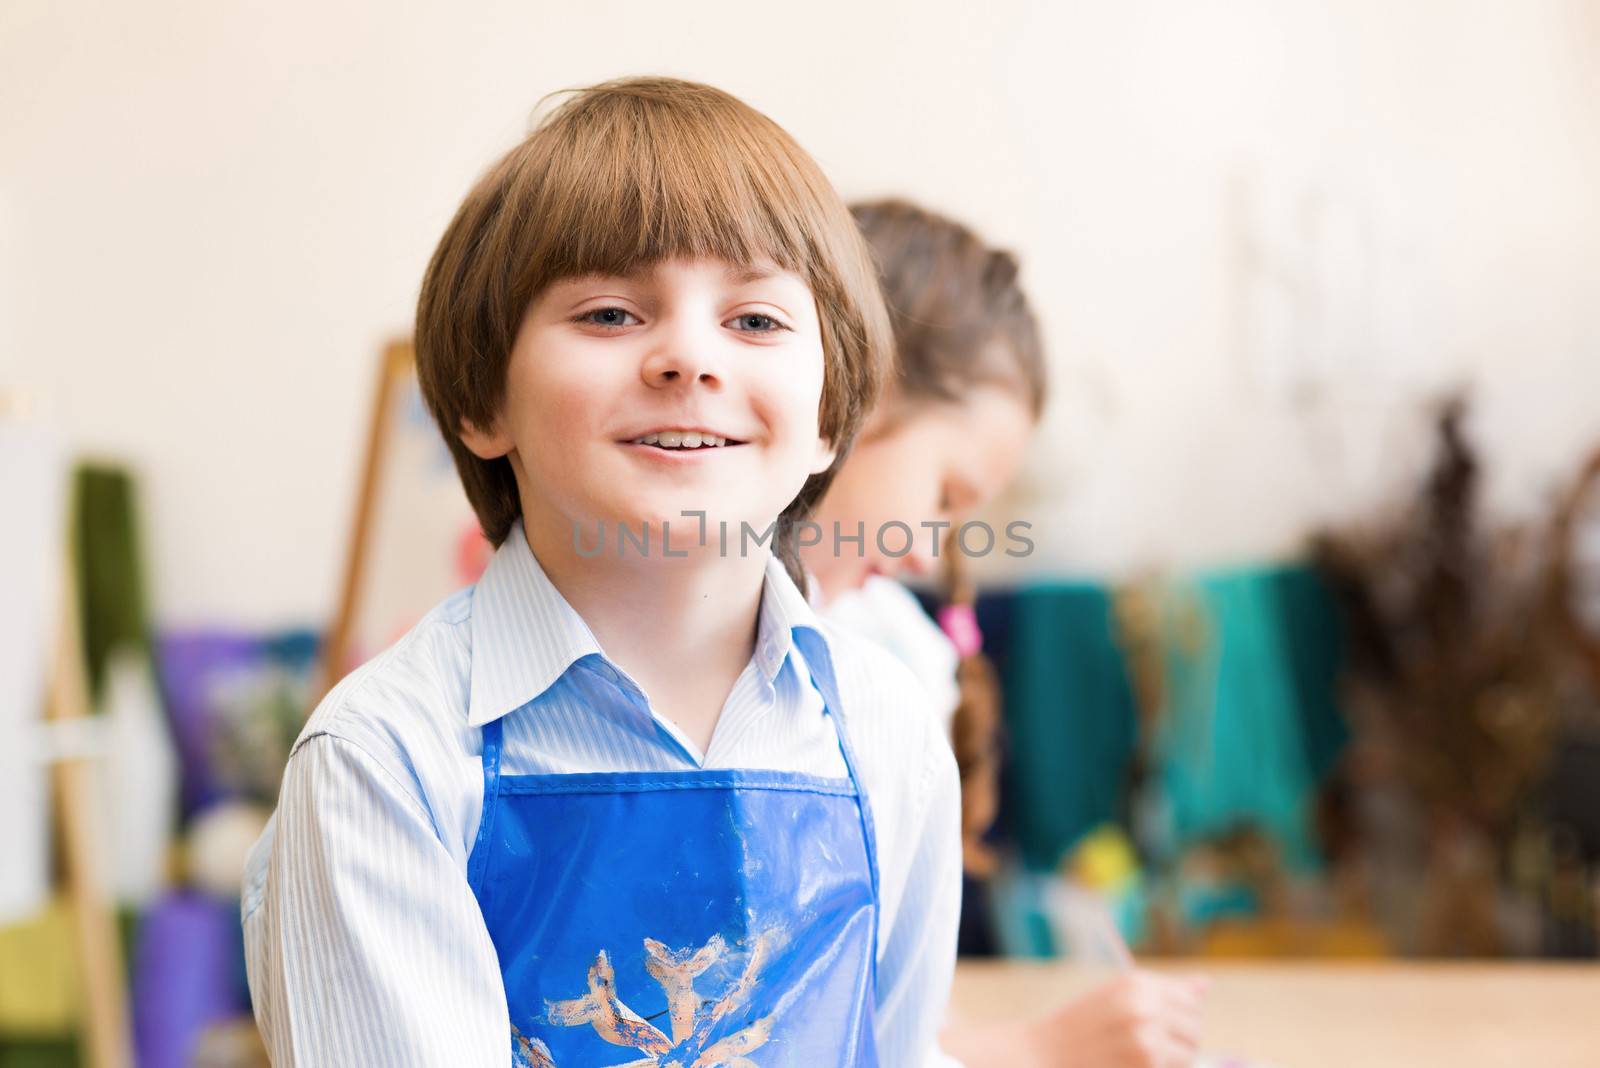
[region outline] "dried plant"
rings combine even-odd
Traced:
[[[1491,535],[1481,528],[1478,516],[1479,463],[1464,431],[1465,401],[1458,397],[1446,402],[1438,417],[1438,453],[1418,500],[1394,522],[1370,531],[1321,535],[1313,553],[1346,615],[1348,697],[1377,722],[1362,723],[1380,736],[1371,740],[1392,748],[1383,765],[1427,807],[1491,832],[1504,830],[1548,754],[1555,718],[1557,664],[1566,643],[1546,603],[1548,552],[1541,540],[1518,528]]]
[[[1555,553],[1542,528],[1486,529],[1479,508],[1481,465],[1465,431],[1467,403],[1459,395],[1442,405],[1437,417],[1437,448],[1432,467],[1416,499],[1389,521],[1368,529],[1324,533],[1314,543],[1314,558],[1342,606],[1346,637],[1345,703],[1353,736],[1335,788],[1368,817],[1344,846],[1366,855],[1333,859],[1414,867],[1388,889],[1409,881],[1420,894],[1405,941],[1425,952],[1495,953],[1505,949],[1494,919],[1497,883],[1555,742],[1562,706],[1561,681],[1571,657],[1570,634],[1554,605]]]

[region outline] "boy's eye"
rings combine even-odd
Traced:
[[[619,307],[602,307],[585,312],[576,317],[576,321],[609,328],[620,328],[636,324],[640,321],[629,312]]]
[[[772,332],[789,329],[786,325],[771,316],[759,313],[746,313],[729,320],[727,325],[732,325],[734,329],[743,332]]]

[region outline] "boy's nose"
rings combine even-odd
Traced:
[[[654,388],[662,388],[691,383],[717,388],[722,383],[715,359],[711,352],[712,342],[687,329],[668,331],[646,356],[641,365],[641,375],[645,383]]]

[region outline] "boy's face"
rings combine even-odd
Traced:
[[[800,277],[769,264],[733,265],[714,260],[668,260],[633,276],[578,276],[553,283],[536,298],[524,317],[509,361],[504,405],[490,428],[463,427],[462,440],[481,458],[508,456],[515,471],[529,533],[555,551],[568,551],[576,524],[585,553],[594,550],[597,522],[604,523],[604,556],[615,559],[619,523],[636,536],[648,522],[651,558],[660,556],[662,522],[671,522],[671,550],[718,551],[717,522],[728,523],[728,554],[738,553],[741,521],[761,535],[812,474],[827,469],[834,455],[817,428],[825,362],[813,293]],[[706,547],[698,546],[699,520],[681,513],[706,512]],[[640,552],[629,542],[624,553],[637,558]]]

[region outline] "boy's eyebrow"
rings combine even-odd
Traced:
[[[591,271],[569,276],[560,280],[552,285],[570,286],[590,284],[611,279],[620,279],[636,282],[648,281],[657,271],[658,264],[646,264],[618,272]],[[786,272],[772,264],[729,264],[726,268],[724,277],[731,285],[745,285],[775,277]]]
[[[770,278],[782,272],[770,265],[729,265],[725,276],[730,283],[737,285],[744,285]]]

